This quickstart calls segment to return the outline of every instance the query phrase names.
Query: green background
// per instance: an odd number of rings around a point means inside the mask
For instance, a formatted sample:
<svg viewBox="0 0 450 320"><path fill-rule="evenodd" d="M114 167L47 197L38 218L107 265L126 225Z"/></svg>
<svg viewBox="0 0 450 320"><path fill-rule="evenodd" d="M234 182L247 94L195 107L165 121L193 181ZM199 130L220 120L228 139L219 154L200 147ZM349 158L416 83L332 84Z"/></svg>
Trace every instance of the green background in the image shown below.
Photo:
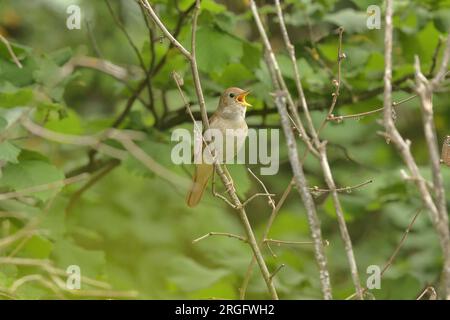
<svg viewBox="0 0 450 320"><path fill-rule="evenodd" d="M214 236L192 245L192 240L211 231L245 234L236 212L208 193L197 208L189 209L185 203L185 190L157 177L131 157L118 164L110 162L108 156L97 154L95 160L115 167L77 199L73 200L82 183L0 202L0 212L20 212L25 218L0 218L0 235L4 238L19 232L30 219L41 217L37 233L0 247L0 255L49 260L64 271L69 265L79 265L83 275L110 283L114 290L137 291L137 298L152 299L237 298L251 255L250 247L235 239ZM0 33L10 40L24 68L18 69L0 42L0 131L12 124L25 107L34 107L33 120L48 129L65 134L90 135L110 127L143 77L139 58L103 1L1 0L0 5ZM368 275L365 270L371 265L384 266L421 203L416 187L403 180L400 173L404 166L394 148L378 135L380 115L328 124L321 137L329 141L328 156L338 187L352 186L373 178L373 183L340 196L354 248L363 285ZM337 27L344 26L343 49L347 57L342 64L343 85L334 115L343 115L367 111L382 106L383 74L383 29L368 30L366 7L373 4L385 7L381 1L283 0L286 21L295 49L307 97L315 123L320 124L331 102L332 80L336 77ZM223 1L203 0L197 35L197 58L208 110L215 111L220 93L230 85L252 90L248 120L250 127L279 127L279 118L274 110L270 77L263 59L263 50L246 0ZM151 79L152 99L146 87L119 128L144 131L147 139L139 145L158 162L179 175L189 178L193 171L192 166L176 166L170 160L172 130L178 127L193 129L171 76L173 69L184 77L184 89L196 112L198 108L189 65L155 27L151 39L142 12L134 1L110 0L111 7L133 41L146 68L164 61ZM0 143L1 193L68 178L83 167L93 174L100 172L89 161L89 148L51 142L30 135L18 125ZM395 1L393 61L394 101L413 95L413 55L419 55L423 73L428 74L439 38L450 28L450 1ZM438 285L441 267L441 251L427 211L423 210L395 261L383 277L380 290L371 290L376 299L415 299L427 285ZM272 246L276 258L264 246L263 253L270 270L286 265L275 277L275 285L282 299L321 299L318 273L311 245ZM331 198L323 194L315 198L324 236L331 244L326 248L334 296L342 300L354 292ZM412 151L424 176L430 178L427 149L424 143L419 101L415 98L397 108L396 123L404 137L412 141ZM295 189L280 211L268 237L281 240L310 241L306 213ZM283 45L272 1L257 1L286 82L294 95L295 89L291 65ZM185 16L177 38L189 48L191 13L183 14L193 4L192 0L149 1L172 32L181 16ZM80 67L66 77L61 76L62 67L72 58L80 56L98 57L129 69L132 76L124 82L97 71ZM440 146L450 130L449 86L447 82L434 97L435 122ZM283 138L281 133L280 173L261 177L277 201L292 177ZM31 274L45 274L38 268L0 265L0 299L10 297L7 290L18 279ZM257 198L246 208L257 237L261 237L271 211L265 198ZM243 199L262 189L241 164L230 168L239 194ZM16 290L13 299L49 299L58 297L40 282L28 282ZM317 159L308 156L304 168L310 186L326 187ZM256 267L247 292L247 298L270 298L259 271ZM67 6L74 3L80 5L82 16L81 30L66 29ZM450 168L441 166L447 192L450 187ZM251 165L258 174L260 165ZM305 147L299 143L301 155Z"/></svg>

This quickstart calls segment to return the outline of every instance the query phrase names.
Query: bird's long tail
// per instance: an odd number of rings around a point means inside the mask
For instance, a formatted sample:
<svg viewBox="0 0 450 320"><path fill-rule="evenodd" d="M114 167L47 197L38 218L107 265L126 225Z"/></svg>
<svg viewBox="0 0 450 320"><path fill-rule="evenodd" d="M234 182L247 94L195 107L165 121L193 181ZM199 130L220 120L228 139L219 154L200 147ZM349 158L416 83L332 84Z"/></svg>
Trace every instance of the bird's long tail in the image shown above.
<svg viewBox="0 0 450 320"><path fill-rule="evenodd" d="M192 186L186 197L186 202L189 207L193 207L197 205L201 199L209 179L213 172L213 165L209 164L202 163L197 165L195 169Z"/></svg>

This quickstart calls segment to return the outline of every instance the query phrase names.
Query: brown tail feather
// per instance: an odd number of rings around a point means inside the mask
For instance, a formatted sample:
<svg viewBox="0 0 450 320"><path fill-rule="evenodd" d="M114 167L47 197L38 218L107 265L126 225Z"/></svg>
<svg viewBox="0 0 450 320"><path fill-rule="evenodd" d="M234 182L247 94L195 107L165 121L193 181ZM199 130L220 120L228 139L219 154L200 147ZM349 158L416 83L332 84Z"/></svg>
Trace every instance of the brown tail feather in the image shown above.
<svg viewBox="0 0 450 320"><path fill-rule="evenodd" d="M192 186L190 190L187 195L186 202L189 207L193 207L197 205L201 199L204 191L206 188L209 178L213 171L213 166L208 164L200 164L196 166L196 167Z"/></svg>

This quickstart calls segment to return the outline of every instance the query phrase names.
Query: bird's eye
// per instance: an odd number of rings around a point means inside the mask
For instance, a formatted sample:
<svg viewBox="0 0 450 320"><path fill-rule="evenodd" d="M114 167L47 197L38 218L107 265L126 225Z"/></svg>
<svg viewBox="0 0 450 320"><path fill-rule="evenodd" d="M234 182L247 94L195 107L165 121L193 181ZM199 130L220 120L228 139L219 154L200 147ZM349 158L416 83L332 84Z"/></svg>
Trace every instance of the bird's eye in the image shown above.
<svg viewBox="0 0 450 320"><path fill-rule="evenodd" d="M234 93L230 93L229 96L229 97L234 98L235 96L235 94Z"/></svg>

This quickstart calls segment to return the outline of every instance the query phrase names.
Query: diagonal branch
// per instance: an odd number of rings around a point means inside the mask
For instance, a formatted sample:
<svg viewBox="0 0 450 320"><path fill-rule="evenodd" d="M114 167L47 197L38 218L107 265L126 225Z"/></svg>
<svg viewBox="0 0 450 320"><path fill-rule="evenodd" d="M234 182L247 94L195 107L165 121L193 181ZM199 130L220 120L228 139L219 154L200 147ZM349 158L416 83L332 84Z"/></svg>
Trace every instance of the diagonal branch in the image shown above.
<svg viewBox="0 0 450 320"><path fill-rule="evenodd" d="M182 46L170 33L163 23L156 14L150 5L147 0L140 0L141 5L144 7L153 20L171 42L187 59L190 63L197 97L200 107L204 129L209 129L209 122L204 98L199 75L195 53L196 43L196 37L197 21L200 10L200 1L196 0L193 17L192 30L191 52ZM238 212L246 233L248 242L255 256L268 289L273 299L278 299L277 293L272 281L271 276L263 257L255 237L244 207L243 206L234 188L227 188L227 192ZM224 185L228 186L233 183L229 179L220 165L216 161L214 164L215 170Z"/></svg>
<svg viewBox="0 0 450 320"><path fill-rule="evenodd" d="M271 70L274 87L282 90L275 93L275 104L280 115L282 125L287 142L288 154L292 170L294 175L293 180L305 207L307 214L312 238L314 243L315 255L319 268L319 275L322 288L322 292L325 299L332 299L330 279L323 243L319 220L316 211L315 205L308 187L307 183L299 157L294 134L291 129L291 122L289 114L287 110L287 104L292 101L286 87L277 62L269 41L268 37L260 18L257 6L253 0L250 3L253 16L264 45L269 57L267 61L270 72ZM304 143L310 143L309 137L303 136ZM298 128L303 128L300 122ZM311 145L311 150L317 152ZM301 134L304 135L304 128Z"/></svg>
<svg viewBox="0 0 450 320"><path fill-rule="evenodd" d="M392 20L393 12L393 0L386 0L385 34L384 42L385 46L385 62L384 81L385 85L384 92L384 125L386 130L387 138L394 144L408 168L415 183L418 189L423 202L429 212L432 223L437 233L443 254L443 269L442 280L444 296L450 299L450 239L447 218L442 216L442 205L435 202L422 176L410 150L410 141L403 138L396 127L392 115L392 56L393 34L393 24ZM449 55L450 48L447 47L440 69L431 83L434 88L445 76L447 63ZM431 108L429 99L424 95L425 100L421 99L425 104L422 109ZM419 73L416 72L416 77L422 82L424 77L421 78ZM423 128L427 131L432 130L432 128ZM430 152L430 158L435 156ZM428 119L424 122L434 121ZM427 144L430 149L430 143ZM426 134L434 134L430 132Z"/></svg>
<svg viewBox="0 0 450 320"><path fill-rule="evenodd" d="M0 41L3 42L7 49L11 57L18 68L22 69L23 67L21 63L16 55L9 42L4 36L0 34Z"/></svg>
<svg viewBox="0 0 450 320"><path fill-rule="evenodd" d="M330 191L338 222L339 228L347 256L352 278L356 291L358 294L358 298L362 299L363 297L358 270L353 250L353 246L351 240L344 217L343 209L339 199L338 191L333 177L327 156L326 145L326 141L321 142L319 138L320 133L327 123L327 119L333 112L340 94L341 78L341 62L345 59L345 55L342 51L342 41L344 28L338 28L339 43L337 55L337 64L338 68L337 75L337 79L332 80L335 87L332 97L332 101L326 117L322 122L317 132L312 121L303 90L299 71L298 71L294 48L289 38L285 24L281 7L279 0L275 0L275 4L284 41L294 68L294 73L297 89L302 105L306 120L310 129L310 133L313 139L313 143L319 154L319 159L325 180Z"/></svg>

